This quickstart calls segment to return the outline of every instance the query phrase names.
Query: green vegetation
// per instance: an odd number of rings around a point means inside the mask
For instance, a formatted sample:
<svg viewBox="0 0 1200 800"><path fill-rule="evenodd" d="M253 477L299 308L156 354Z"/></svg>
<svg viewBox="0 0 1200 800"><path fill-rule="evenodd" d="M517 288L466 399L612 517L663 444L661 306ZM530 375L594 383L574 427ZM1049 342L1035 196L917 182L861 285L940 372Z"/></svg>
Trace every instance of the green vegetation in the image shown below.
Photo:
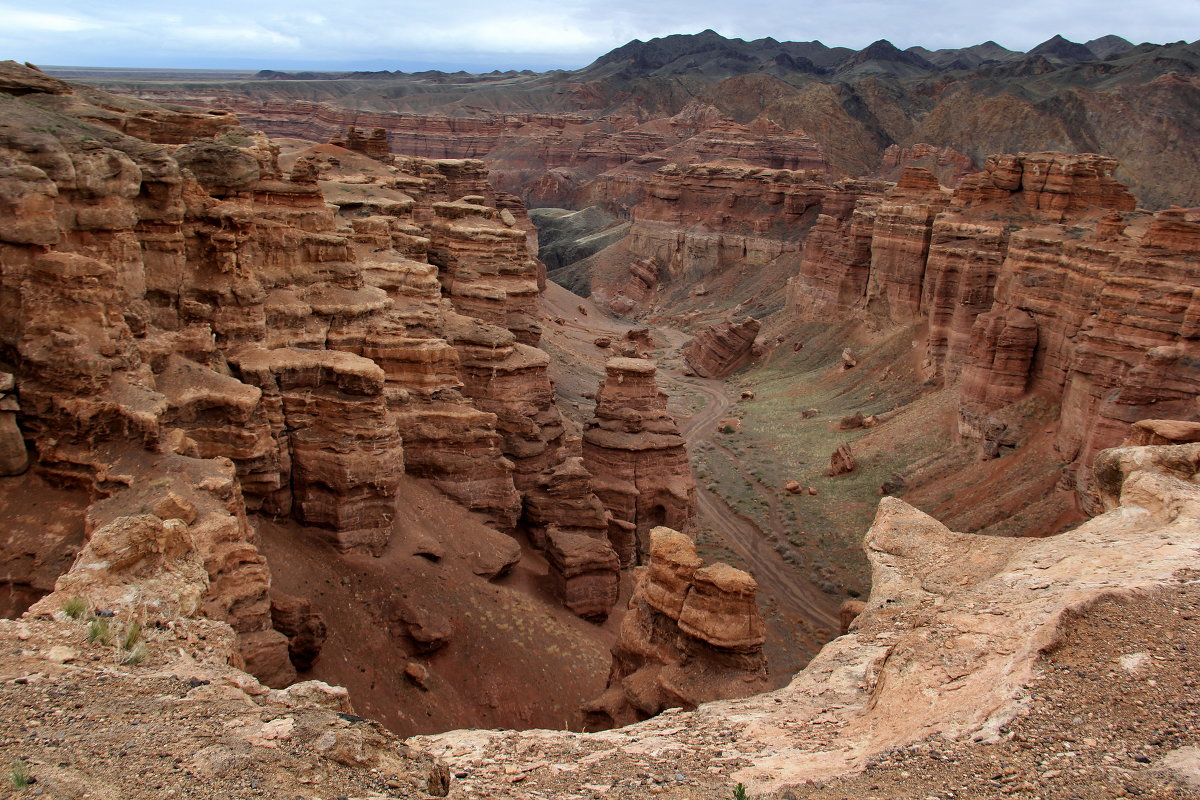
<svg viewBox="0 0 1200 800"><path fill-rule="evenodd" d="M140 622L135 621L129 627L122 638L122 649L129 651L134 649L136 645L140 642L142 634L142 627Z"/></svg>
<svg viewBox="0 0 1200 800"><path fill-rule="evenodd" d="M111 632L109 623L106 618L97 617L89 621L87 629L87 641L91 643L97 643L103 645L107 645L111 640Z"/></svg>
<svg viewBox="0 0 1200 800"><path fill-rule="evenodd" d="M16 759L12 761L10 772L10 782L13 788L20 789L26 788L34 782L31 773L29 765L24 761L20 759Z"/></svg>
<svg viewBox="0 0 1200 800"><path fill-rule="evenodd" d="M733 800L748 800L749 795L748 794L745 785L740 783L735 786L733 793Z"/></svg>
<svg viewBox="0 0 1200 800"><path fill-rule="evenodd" d="M80 619L86 612L87 608L85 600L78 596L73 596L64 603L62 608L63 612L69 617L73 619Z"/></svg>

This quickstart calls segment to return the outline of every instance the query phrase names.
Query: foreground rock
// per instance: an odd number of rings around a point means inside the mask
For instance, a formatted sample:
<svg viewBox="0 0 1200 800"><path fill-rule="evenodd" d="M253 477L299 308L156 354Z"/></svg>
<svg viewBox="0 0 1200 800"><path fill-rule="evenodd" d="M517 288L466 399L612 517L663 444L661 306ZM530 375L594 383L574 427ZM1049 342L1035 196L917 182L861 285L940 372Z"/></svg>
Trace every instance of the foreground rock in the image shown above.
<svg viewBox="0 0 1200 800"><path fill-rule="evenodd" d="M1026 687L1036 680L1044 653L1060 642L1071 622L1099 599L1114 596L1140 597L1188 578L1200 553L1200 487L1194 477L1200 465L1200 444L1109 450L1099 458L1096 483L1108 511L1072 531L1045 539L1016 539L956 534L900 500L884 498L865 545L874 570L873 592L849 633L828 644L786 688L758 697L704 704L694 712L669 712L631 727L588 736L543 731L522 741L536 755L523 757L502 733L453 732L414 741L449 760L453 770L470 769L475 793L506 785L506 778L486 761L497 758L506 771L525 775L520 792L566 791L594 779L582 766L551 770L549 763L603 764L604 773L653 777L663 772L661 757L669 742L686 792L718 795L740 781L754 796L787 790L799 796L817 796L820 783L889 759L887 754L917 743L929 750L950 739L964 759L987 742L1003 742L1028 705ZM1044 791L1064 796L1083 779L1104 787L1109 769L1100 763L1084 778L1067 771L1029 777ZM1025 741L1043 759L1063 751L1056 737L1047 745ZM964 797L995 797L995 787L964 790ZM1188 712L1173 706L1177 726ZM634 796L646 786L632 786L623 796Z"/></svg>
<svg viewBox="0 0 1200 800"><path fill-rule="evenodd" d="M633 595L613 652L613 666L606 693L586 705L590 725L598 729L633 723L673 707L693 708L708 700L747 696L766 688L766 660L763 654L764 626L756 604L757 584L749 574L720 563L705 566L696 553L695 545L687 536L662 526L651 531L648 565L639 569Z"/></svg>

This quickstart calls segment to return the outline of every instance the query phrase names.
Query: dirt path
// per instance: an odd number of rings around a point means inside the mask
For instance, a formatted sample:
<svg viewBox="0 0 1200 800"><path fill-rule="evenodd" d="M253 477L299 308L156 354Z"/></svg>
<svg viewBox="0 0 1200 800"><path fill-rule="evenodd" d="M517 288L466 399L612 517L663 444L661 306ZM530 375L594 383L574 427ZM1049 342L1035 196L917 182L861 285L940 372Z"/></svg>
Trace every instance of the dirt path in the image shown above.
<svg viewBox="0 0 1200 800"><path fill-rule="evenodd" d="M774 599L782 612L793 614L809 621L813 627L836 631L838 626L836 602L810 582L797 575L796 569L787 563L755 523L732 509L718 496L701 485L697 485L697 503L700 520L723 536L735 552L745 559L765 595ZM712 442L718 421L727 415L734 403L722 381L697 378L685 379L672 374L673 379L686 383L705 396L707 404L681 424L681 431L688 443L689 448L694 450L700 442Z"/></svg>

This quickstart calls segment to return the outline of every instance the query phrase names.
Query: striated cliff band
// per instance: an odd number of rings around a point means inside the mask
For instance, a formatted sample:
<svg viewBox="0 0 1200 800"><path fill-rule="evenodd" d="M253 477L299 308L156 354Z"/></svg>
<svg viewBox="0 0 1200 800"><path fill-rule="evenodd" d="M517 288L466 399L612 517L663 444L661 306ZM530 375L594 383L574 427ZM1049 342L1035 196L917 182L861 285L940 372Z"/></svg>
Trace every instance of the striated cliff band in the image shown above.
<svg viewBox="0 0 1200 800"><path fill-rule="evenodd" d="M95 75L79 69L64 74L98 82L106 89L143 98L229 110L268 134L322 141L345 136L347 126L384 130L393 151L430 158L482 158L488 163L495 186L522 196L532 206L584 208L603 196L621 195L627 176L653 164L687 164L728 155L766 168L829 169L838 177L872 174L891 178L907 162L929 167L949 186L994 153L1025 151L1102 152L1122 161L1122 178L1148 207L1199 204L1195 139L1200 51L1196 43L1135 44L1115 35L1077 44L1056 36L1023 54L989 41L970 47L932 51L917 45L902 51L883 39L857 51L820 43L730 39L709 31L629 42L576 71L479 75L426 72L290 73L268 70L238 81L184 80L178 75Z"/></svg>

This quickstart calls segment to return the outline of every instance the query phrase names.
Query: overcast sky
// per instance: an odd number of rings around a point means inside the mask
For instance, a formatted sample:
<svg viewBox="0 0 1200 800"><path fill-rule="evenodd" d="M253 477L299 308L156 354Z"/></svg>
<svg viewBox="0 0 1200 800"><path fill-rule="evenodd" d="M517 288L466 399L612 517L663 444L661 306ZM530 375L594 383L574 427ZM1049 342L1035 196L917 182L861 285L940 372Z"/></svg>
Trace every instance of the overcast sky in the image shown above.
<svg viewBox="0 0 1200 800"><path fill-rule="evenodd" d="M627 41L711 29L730 37L809 41L859 48L883 37L902 48L918 44L931 48L967 46L991 39L1011 49L1026 50L1057 33L1081 42L1114 32L1136 43L1200 39L1200 0L1014 0L980 3L975 0L801 0L451 0L257 0L209 0L177 3L166 0L60 0L41 4L0 0L0 57L51 65L221 68L410 69L577 68Z"/></svg>

